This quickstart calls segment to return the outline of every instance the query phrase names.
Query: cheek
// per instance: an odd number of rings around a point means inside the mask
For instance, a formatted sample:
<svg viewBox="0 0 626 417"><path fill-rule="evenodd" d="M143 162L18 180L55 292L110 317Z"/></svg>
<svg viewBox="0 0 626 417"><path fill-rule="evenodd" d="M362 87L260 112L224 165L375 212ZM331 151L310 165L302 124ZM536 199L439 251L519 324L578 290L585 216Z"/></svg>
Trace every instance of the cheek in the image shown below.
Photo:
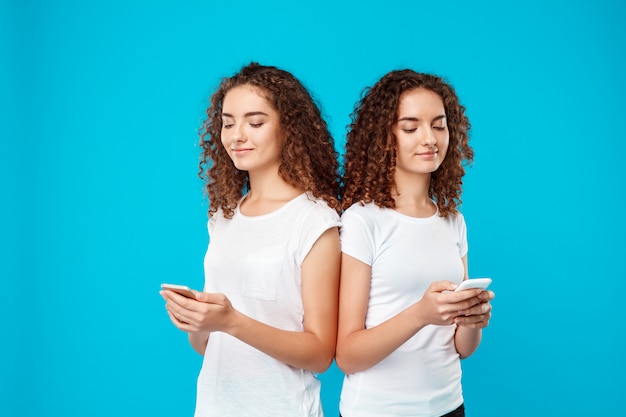
<svg viewBox="0 0 626 417"><path fill-rule="evenodd" d="M408 151L412 151L413 147L414 147L412 143L406 138L401 135L396 134L396 150L399 155L398 156Z"/></svg>
<svg viewBox="0 0 626 417"><path fill-rule="evenodd" d="M446 134L446 135L441 138L437 143L437 146L440 152L444 153L444 156L447 152L449 145L449 135Z"/></svg>

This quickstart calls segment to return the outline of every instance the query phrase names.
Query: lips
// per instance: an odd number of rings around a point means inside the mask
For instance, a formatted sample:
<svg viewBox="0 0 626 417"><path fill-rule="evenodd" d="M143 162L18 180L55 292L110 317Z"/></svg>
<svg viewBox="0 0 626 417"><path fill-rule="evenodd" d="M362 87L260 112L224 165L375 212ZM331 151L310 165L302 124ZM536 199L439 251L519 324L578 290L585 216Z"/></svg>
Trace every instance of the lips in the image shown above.
<svg viewBox="0 0 626 417"><path fill-rule="evenodd" d="M434 158L439 153L436 151L433 151L429 152L417 153L418 156L425 158Z"/></svg>
<svg viewBox="0 0 626 417"><path fill-rule="evenodd" d="M234 155L239 156L243 155L253 150L250 148L238 148L236 149L231 149Z"/></svg>

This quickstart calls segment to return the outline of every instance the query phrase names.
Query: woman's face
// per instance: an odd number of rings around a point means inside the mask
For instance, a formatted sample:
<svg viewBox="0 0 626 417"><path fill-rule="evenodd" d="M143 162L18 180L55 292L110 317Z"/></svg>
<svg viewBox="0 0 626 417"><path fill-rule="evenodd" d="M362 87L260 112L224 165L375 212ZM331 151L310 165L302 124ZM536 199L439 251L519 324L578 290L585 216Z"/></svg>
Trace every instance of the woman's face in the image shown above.
<svg viewBox="0 0 626 417"><path fill-rule="evenodd" d="M445 110L443 102L439 95L432 91L422 88L417 88L405 92L401 95L398 110L398 118L392 130L397 139L396 148L397 153L396 164L396 172L401 174L420 175L428 175L437 170L445 158L449 143L449 131L447 126Z"/></svg>
<svg viewBox="0 0 626 417"><path fill-rule="evenodd" d="M230 89L224 97L222 109L222 120L221 141L237 169L250 172L274 171L278 169L281 149L279 114L261 94L258 88L248 85L243 85Z"/></svg>

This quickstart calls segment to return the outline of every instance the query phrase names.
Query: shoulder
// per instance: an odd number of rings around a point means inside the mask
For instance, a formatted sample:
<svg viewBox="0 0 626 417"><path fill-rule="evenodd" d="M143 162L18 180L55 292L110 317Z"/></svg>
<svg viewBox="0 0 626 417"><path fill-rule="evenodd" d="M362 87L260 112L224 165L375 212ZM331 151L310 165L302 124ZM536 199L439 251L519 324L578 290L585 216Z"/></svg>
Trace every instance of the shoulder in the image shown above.
<svg viewBox="0 0 626 417"><path fill-rule="evenodd" d="M309 193L305 193L299 201L301 210L305 218L317 218L326 219L335 222L339 222L340 218L338 213L334 209L330 208L325 200L315 197Z"/></svg>
<svg viewBox="0 0 626 417"><path fill-rule="evenodd" d="M462 226L464 227L465 223L465 220L463 214L459 211L455 212L457 213L452 213L445 218L445 221L452 225L457 227Z"/></svg>
<svg viewBox="0 0 626 417"><path fill-rule="evenodd" d="M467 228L464 217L462 213L457 211L456 213L451 213L445 218L440 218L444 227L456 234L460 236L464 236L467 232Z"/></svg>
<svg viewBox="0 0 626 417"><path fill-rule="evenodd" d="M384 210L376 205L376 204L372 202L368 203L359 202L354 204L344 211L343 216L348 216L355 215L357 216L368 217L380 215Z"/></svg>
<svg viewBox="0 0 626 417"><path fill-rule="evenodd" d="M218 223L222 223L225 219L221 208L220 208L214 213L209 215L209 217L207 223L207 227L210 233L211 232L215 229L215 228Z"/></svg>
<svg viewBox="0 0 626 417"><path fill-rule="evenodd" d="M380 208L373 202L371 203L355 203L346 210L344 212L341 217L342 221L350 221L354 219L359 219L367 224L380 222L384 218L388 216L387 209Z"/></svg>
<svg viewBox="0 0 626 417"><path fill-rule="evenodd" d="M368 236L368 240L376 240L375 236L379 234L383 230L390 228L390 218L388 209L380 208L374 203L356 203L347 209L343 214L341 218L341 232L343 236L348 236L354 234L361 237Z"/></svg>

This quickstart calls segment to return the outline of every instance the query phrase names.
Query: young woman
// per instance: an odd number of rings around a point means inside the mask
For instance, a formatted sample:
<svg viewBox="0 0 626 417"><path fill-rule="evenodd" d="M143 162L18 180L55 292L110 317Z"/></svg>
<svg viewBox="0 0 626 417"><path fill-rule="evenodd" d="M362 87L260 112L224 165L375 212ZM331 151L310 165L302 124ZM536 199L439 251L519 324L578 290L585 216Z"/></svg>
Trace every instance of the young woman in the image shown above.
<svg viewBox="0 0 626 417"><path fill-rule="evenodd" d="M475 290L453 291L461 281L468 278L466 228L463 216L456 210L460 200L464 162L472 162L473 152L468 143L469 122L454 90L439 77L407 70L391 71L365 92L355 109L347 138L342 206L347 209L342 216L341 242L342 250L339 321L336 362L346 375L341 394L340 409L343 417L386 416L464 416L460 359L470 356L480 344L481 330L490 322L492 291Z"/></svg>
<svg viewBox="0 0 626 417"><path fill-rule="evenodd" d="M325 371L333 360L336 344L338 289L340 258L338 202L339 188L336 152L327 126L309 93L293 75L277 68L252 63L230 78L224 79L212 98L201 132L202 157L199 174L206 179L210 202L208 226L210 241L205 259L205 288L191 299L166 290L162 292L172 323L188 334L191 346L204 357L197 385L196 416L321 416L320 383L315 374Z"/></svg>

